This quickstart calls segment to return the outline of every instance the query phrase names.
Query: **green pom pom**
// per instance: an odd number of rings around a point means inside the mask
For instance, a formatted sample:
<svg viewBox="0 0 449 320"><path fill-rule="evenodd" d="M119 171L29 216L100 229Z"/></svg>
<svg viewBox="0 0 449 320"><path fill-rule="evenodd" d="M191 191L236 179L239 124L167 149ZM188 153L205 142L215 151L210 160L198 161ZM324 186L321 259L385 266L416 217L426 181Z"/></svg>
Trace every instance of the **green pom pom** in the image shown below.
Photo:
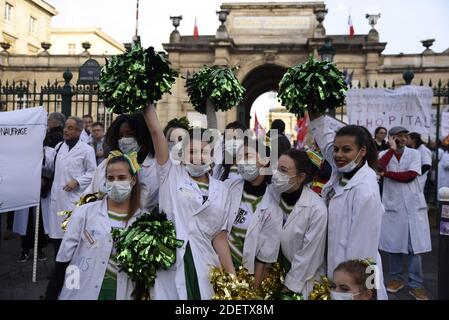
<svg viewBox="0 0 449 320"><path fill-rule="evenodd" d="M178 76L178 72L170 68L170 63L152 47L145 49L141 47L140 43L136 43L136 45L131 51L111 58L102 69L100 79L98 83L100 96L104 101L107 108L112 112L118 114L140 112L150 102L152 103L159 100L164 93L169 93L172 85Z"/></svg>
<svg viewBox="0 0 449 320"><path fill-rule="evenodd" d="M118 262L120 270L126 272L130 279L144 285L145 289L152 287L156 278L156 273L158 270L167 269L173 265L176 261L176 249L183 246L183 241L176 238L176 232L173 223L167 219L165 213L159 213L157 209L155 212L142 214L127 230L119 230L115 229L112 234L114 239Z"/></svg>
<svg viewBox="0 0 449 320"><path fill-rule="evenodd" d="M209 97L216 107L216 110L226 111L239 104L243 99L244 88L235 76L232 69L224 67L214 66L211 67L205 66L194 75L194 76L186 81L187 92L190 98L190 100L195 110L203 114L206 114L206 102Z"/></svg>
<svg viewBox="0 0 449 320"><path fill-rule="evenodd" d="M323 113L328 109L333 109L344 104L346 92L348 88L343 75L334 64L326 61L319 61L310 56L308 60L303 63L288 69L279 84L278 97L282 105L286 107L288 111L297 115L303 115L306 110L316 113Z"/></svg>

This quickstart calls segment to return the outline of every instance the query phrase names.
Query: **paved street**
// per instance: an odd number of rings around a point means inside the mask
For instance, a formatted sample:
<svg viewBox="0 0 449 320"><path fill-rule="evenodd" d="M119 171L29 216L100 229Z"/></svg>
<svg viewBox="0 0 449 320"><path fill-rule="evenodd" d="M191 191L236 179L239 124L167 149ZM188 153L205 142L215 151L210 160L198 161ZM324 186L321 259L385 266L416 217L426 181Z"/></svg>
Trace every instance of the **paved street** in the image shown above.
<svg viewBox="0 0 449 320"><path fill-rule="evenodd" d="M38 262L37 283L32 283L32 258L26 263L17 263L16 260L20 253L20 236L16 235L14 239L6 241L0 239L0 300L18 299L35 300L39 299L44 294L48 280L48 277L52 269L54 260L52 243L46 248L47 258L47 262ZM432 233L433 252L423 255L423 261L424 281L425 287L431 299L435 299L437 295L437 270L438 264L437 260L438 256L437 243L437 231L433 228ZM407 300L414 299L408 293L408 289L406 288L397 294L390 295L390 300ZM383 260L385 277L388 281L388 261L384 253L382 256ZM2 238L4 233L6 224L6 214L1 214L2 224Z"/></svg>

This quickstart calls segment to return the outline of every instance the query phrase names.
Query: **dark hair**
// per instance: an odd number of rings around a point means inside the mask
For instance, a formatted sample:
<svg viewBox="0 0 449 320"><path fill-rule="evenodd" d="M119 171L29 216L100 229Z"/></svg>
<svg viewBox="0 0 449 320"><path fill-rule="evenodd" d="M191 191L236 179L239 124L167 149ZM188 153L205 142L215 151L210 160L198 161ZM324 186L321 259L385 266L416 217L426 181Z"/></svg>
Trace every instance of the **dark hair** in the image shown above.
<svg viewBox="0 0 449 320"><path fill-rule="evenodd" d="M103 130L104 128L104 124L100 122L95 122L92 124L92 128L96 126L100 126Z"/></svg>
<svg viewBox="0 0 449 320"><path fill-rule="evenodd" d="M164 136L167 137L167 134L170 129L180 128L185 130L187 131L189 130L189 126L184 122L177 118L173 118L175 119L170 120L167 124L163 130Z"/></svg>
<svg viewBox="0 0 449 320"><path fill-rule="evenodd" d="M377 135L379 131L383 129L384 130L387 132L389 131L384 127L380 127L382 126L378 127L375 129L374 135Z"/></svg>
<svg viewBox="0 0 449 320"><path fill-rule="evenodd" d="M302 149L295 149L293 148L286 151L282 154L290 157L294 161L296 170L299 173L306 173L306 178L303 184L306 184L312 181L318 169L311 161L308 156L306 152Z"/></svg>
<svg viewBox="0 0 449 320"><path fill-rule="evenodd" d="M343 271L347 273L351 274L354 280L355 284L367 291L372 291L371 300L377 300L377 293L376 289L369 289L366 287L366 283L371 274L366 272L369 265L368 261L356 259L358 260L350 260L340 263L334 271L334 272L339 271Z"/></svg>
<svg viewBox="0 0 449 320"><path fill-rule="evenodd" d="M127 159L123 156L112 157L107 163L106 170L106 179L107 177L107 171L108 167L112 164L121 162L122 163L126 163L129 168L129 172L131 176L135 178L136 182L131 192L130 199L130 210L128 213L127 218L127 222L131 218L138 209L140 206L140 186L138 177L137 173L135 174L132 172L131 167Z"/></svg>
<svg viewBox="0 0 449 320"><path fill-rule="evenodd" d="M366 154L364 158L372 169L376 171L378 170L378 154L374 139L372 138L371 134L365 127L354 125L347 125L338 130L335 137L344 136L350 136L355 137L356 143L359 148L366 147Z"/></svg>
<svg viewBox="0 0 449 320"><path fill-rule="evenodd" d="M134 137L138 143L141 147L141 148L138 154L139 163L142 163L148 154L154 157L154 147L152 141L151 135L147 127L142 113L137 113L132 115L124 114L118 116L112 123L107 132L105 140L108 150L119 150L118 141L120 139L119 134L121 126L125 123L129 125L135 133Z"/></svg>
<svg viewBox="0 0 449 320"><path fill-rule="evenodd" d="M277 129L281 135L282 134L283 134L285 130L285 122L283 120L279 119L275 119L272 123L271 125L271 129Z"/></svg>
<svg viewBox="0 0 449 320"><path fill-rule="evenodd" d="M422 138L421 140L421 136L420 134L416 132L413 132L409 134L409 135L411 139L415 140L415 149L419 148L423 143Z"/></svg>
<svg viewBox="0 0 449 320"><path fill-rule="evenodd" d="M93 120L93 118L90 114L86 114L82 116L83 120L85 118L89 118Z"/></svg>
<svg viewBox="0 0 449 320"><path fill-rule="evenodd" d="M245 125L238 121L234 121L226 125L225 129L239 129L243 131L243 132L247 130L247 127Z"/></svg>

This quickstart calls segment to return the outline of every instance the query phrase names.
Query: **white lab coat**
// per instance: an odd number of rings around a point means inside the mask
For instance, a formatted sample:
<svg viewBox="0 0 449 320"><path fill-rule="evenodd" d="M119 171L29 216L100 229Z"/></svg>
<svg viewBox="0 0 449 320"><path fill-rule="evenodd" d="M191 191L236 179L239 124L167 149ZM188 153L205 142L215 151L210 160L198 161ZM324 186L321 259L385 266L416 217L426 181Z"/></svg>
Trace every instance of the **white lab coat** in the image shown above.
<svg viewBox="0 0 449 320"><path fill-rule="evenodd" d="M432 152L423 144L421 144L419 148L415 149L419 151L421 158L421 166L428 165L432 166ZM420 187L421 191L424 192L424 189L428 175L429 171L428 171L423 174L417 177Z"/></svg>
<svg viewBox="0 0 449 320"><path fill-rule="evenodd" d="M392 253L409 253L409 235L410 237L414 255L417 254L431 251L431 245L427 206L423 192L421 191L418 179L412 181L407 183L399 182L384 177L383 188L383 195L382 200L385 207L385 214L382 221L382 229L380 245L381 250ZM419 151L406 147L398 163L396 156L392 157L386 168L386 171L397 172L414 171L421 175L421 159ZM380 152L379 157L383 156L386 152Z"/></svg>
<svg viewBox="0 0 449 320"><path fill-rule="evenodd" d="M64 233L60 225L66 217L56 215L59 211L68 210L73 210L77 201L79 200L84 191L91 182L96 166L95 154L93 148L79 140L74 147L69 151L68 146L64 141L56 156L56 160L54 180L51 191L51 195L49 233L49 237L53 239L62 239ZM72 179L78 180L79 185L75 190L68 192L64 191L63 187ZM54 148L58 151L59 144Z"/></svg>
<svg viewBox="0 0 449 320"><path fill-rule="evenodd" d="M86 143L87 144L91 143L92 141L92 139L91 134L88 134L85 129L83 129L80 135L80 139L81 141Z"/></svg>
<svg viewBox="0 0 449 320"><path fill-rule="evenodd" d="M151 292L152 300L187 300L187 294L183 259L187 243L189 242L194 260L202 300L211 299L214 292L209 277L210 268L214 266L221 267L220 261L212 245L212 241L217 234L227 228L228 191L224 183L209 176L209 191L208 198L203 205L203 199L197 183L188 175L184 165L177 165L168 160L166 164L161 166L157 164L160 184L159 199L159 209L166 213L168 219L173 221L175 225L177 238L184 241L183 247L177 249L176 264L166 270L158 271L154 286Z"/></svg>
<svg viewBox="0 0 449 320"><path fill-rule="evenodd" d="M449 154L446 150L446 152L442 153L438 163L438 182L437 184L438 190L442 187L449 187Z"/></svg>
<svg viewBox="0 0 449 320"><path fill-rule="evenodd" d="M274 263L277 261L280 245L281 232L283 215L276 210L279 202L279 197L269 184L261 201L257 206L245 236L243 251L243 258L242 265L252 274L254 274L255 262L256 258L261 261L267 263ZM231 180L226 180L226 184L229 185L229 198L233 200L229 204L228 232L231 231L236 214L240 207L243 192L244 182L243 178Z"/></svg>
<svg viewBox="0 0 449 320"><path fill-rule="evenodd" d="M87 204L75 209L63 238L56 260L58 262L70 262L69 266L67 270L65 283L59 295L59 300L97 300L99 295L108 263L113 247L113 240L111 234L111 226L108 214L107 201L107 196L102 200ZM130 300L134 285L125 272L118 272L117 277L117 281L116 300ZM79 272L79 289L73 289L70 286L74 273L71 268L76 267ZM132 224L140 214L140 210L128 221L128 227Z"/></svg>
<svg viewBox="0 0 449 320"><path fill-rule="evenodd" d="M384 211L380 196L376 173L365 163L341 190L330 198L328 205L328 237L327 276L332 279L335 268L342 262L353 259L365 259L370 258L376 261L376 265L379 269L379 279L380 287L377 291L378 300L388 299L383 281L382 262L378 249L380 237L382 218ZM327 123L323 116L310 123L312 133L323 155L332 167L332 174L330 179L323 188L322 194L325 199L329 199L331 190L339 184L339 177L333 157L333 150L335 134Z"/></svg>
<svg viewBox="0 0 449 320"><path fill-rule="evenodd" d="M143 211L147 211L149 212L157 206L158 202L158 189L159 191L158 178L156 168L156 161L149 154L141 165L141 169L138 173L138 177L141 190L140 197L140 206ZM87 194L91 193L100 192L106 193L106 173L107 159L104 159L98 166L95 171L92 181L83 194Z"/></svg>
<svg viewBox="0 0 449 320"><path fill-rule="evenodd" d="M282 229L281 240L281 249L283 254L291 264L291 268L285 277L285 286L294 292L301 293L307 299L313 288L315 280L319 280L322 275L325 275L325 252L327 229L327 209L323 199L309 188L304 186L301 195L287 219ZM277 214L282 216L283 212L277 205Z"/></svg>
<svg viewBox="0 0 449 320"><path fill-rule="evenodd" d="M14 216L13 231L21 235L25 236L28 224L29 212L29 208L24 208L26 209L16 210ZM48 234L50 229L49 225L50 223L50 192L48 192L48 196L45 198L41 198L41 212L45 234ZM55 151L52 147L44 146L44 157L45 157L43 169L49 171L54 172L53 162L54 162Z"/></svg>

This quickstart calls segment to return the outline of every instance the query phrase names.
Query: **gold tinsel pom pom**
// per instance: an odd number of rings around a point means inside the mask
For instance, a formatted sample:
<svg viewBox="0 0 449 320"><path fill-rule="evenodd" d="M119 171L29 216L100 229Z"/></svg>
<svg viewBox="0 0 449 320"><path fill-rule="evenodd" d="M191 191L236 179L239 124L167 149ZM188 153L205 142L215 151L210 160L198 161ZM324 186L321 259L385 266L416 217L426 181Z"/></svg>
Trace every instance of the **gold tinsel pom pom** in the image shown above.
<svg viewBox="0 0 449 320"><path fill-rule="evenodd" d="M316 280L312 291L309 296L309 300L331 300L331 296L330 291L331 286L330 282L326 276L322 276L321 278L321 282L317 281Z"/></svg>
<svg viewBox="0 0 449 320"><path fill-rule="evenodd" d="M255 282L254 275L250 274L247 269L241 267L236 271L236 275L228 273L222 269L215 267L212 268L209 275L215 293L211 300L275 300L273 299L301 300L302 296L298 294L290 294L282 293L285 275L285 271L279 263L275 263L270 269L266 278L263 280L258 289L254 289L254 284ZM289 296L287 298L283 296Z"/></svg>

